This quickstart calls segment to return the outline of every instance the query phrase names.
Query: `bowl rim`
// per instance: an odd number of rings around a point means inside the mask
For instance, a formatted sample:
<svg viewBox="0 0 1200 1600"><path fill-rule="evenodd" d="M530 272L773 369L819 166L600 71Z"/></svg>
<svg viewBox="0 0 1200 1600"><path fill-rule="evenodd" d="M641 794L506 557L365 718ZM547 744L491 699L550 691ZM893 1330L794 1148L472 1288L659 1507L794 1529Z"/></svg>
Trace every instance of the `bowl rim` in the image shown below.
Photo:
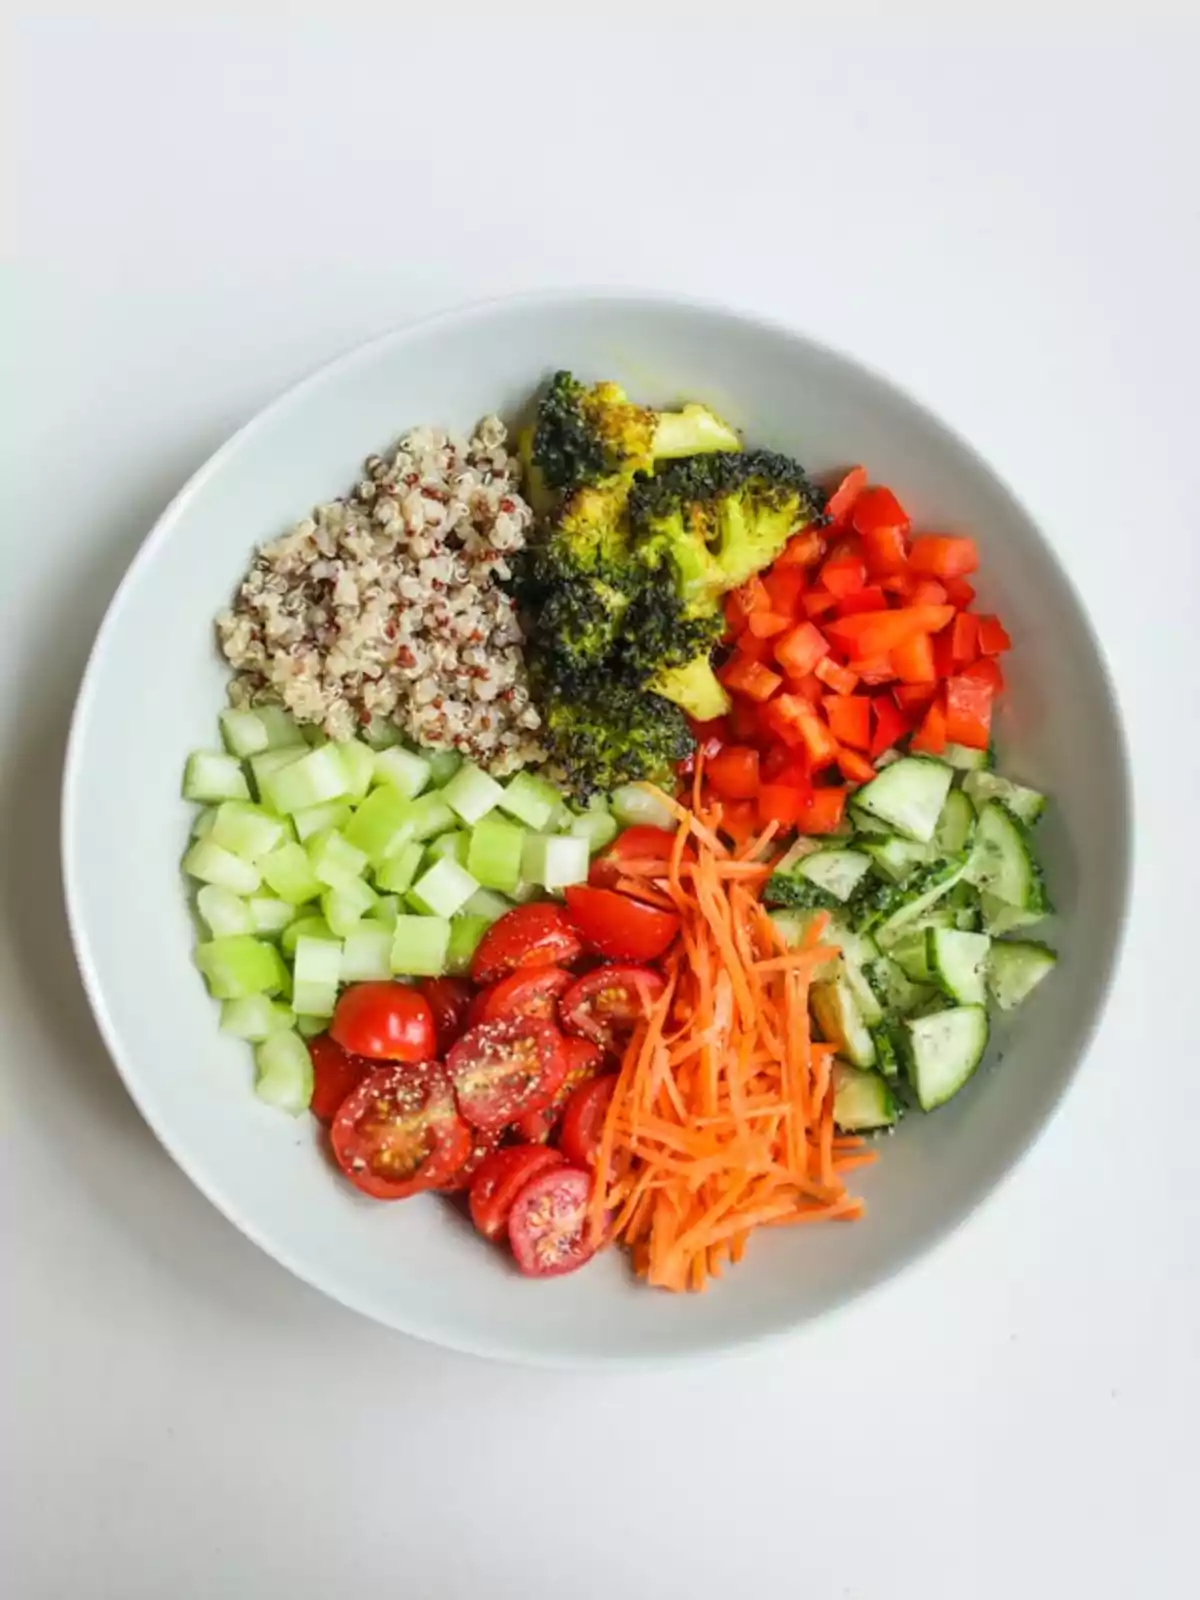
<svg viewBox="0 0 1200 1600"><path fill-rule="evenodd" d="M1135 856L1134 790L1125 715L1109 658L1086 603L1053 544L1004 476L973 444L898 381L858 355L783 320L735 305L661 290L601 286L544 288L469 300L391 326L310 369L250 416L194 471L155 518L110 597L88 653L73 706L65 749L60 796L60 857L68 932L84 991L106 1049L138 1111L162 1147L210 1204L265 1254L314 1290L387 1329L465 1355L532 1367L571 1370L629 1370L728 1359L791 1340L875 1294L957 1234L1016 1172L1056 1117L1094 1044L1108 1010L1127 941ZM203 1168L149 1112L138 1091L138 1074L109 1015L89 944L75 861L83 732L97 688L99 667L126 595L169 538L178 516L244 441L339 373L371 360L380 349L511 311L591 304L632 311L683 312L742 325L779 341L800 344L855 369L943 434L977 469L986 474L1038 536L1046 556L1072 600L1094 655L1112 712L1120 790L1121 842L1113 936L1093 1007L1072 1060L1039 1121L1024 1136L1005 1165L987 1179L962 1210L932 1228L915 1247L825 1307L792 1322L670 1351L587 1356L532 1349L499 1336L478 1338L404 1325L324 1280L273 1240L224 1196L219 1178Z"/></svg>

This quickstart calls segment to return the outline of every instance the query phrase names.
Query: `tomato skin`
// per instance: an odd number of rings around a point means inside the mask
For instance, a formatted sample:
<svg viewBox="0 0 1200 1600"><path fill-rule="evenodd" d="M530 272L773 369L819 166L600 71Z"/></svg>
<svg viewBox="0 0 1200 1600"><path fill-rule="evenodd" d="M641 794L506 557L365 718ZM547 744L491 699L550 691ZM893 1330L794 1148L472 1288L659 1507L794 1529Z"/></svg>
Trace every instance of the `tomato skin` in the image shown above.
<svg viewBox="0 0 1200 1600"><path fill-rule="evenodd" d="M472 1132L456 1110L450 1086L435 1062L421 1065L386 1065L373 1070L343 1102L331 1124L331 1144L335 1158L347 1178L364 1193L381 1200L399 1200L445 1183L459 1170L471 1152Z"/></svg>
<svg viewBox="0 0 1200 1600"><path fill-rule="evenodd" d="M474 993L470 983L459 977L423 978L417 986L429 1005L434 1019L437 1056L443 1057L466 1029L468 1015Z"/></svg>
<svg viewBox="0 0 1200 1600"><path fill-rule="evenodd" d="M678 933L680 922L677 914L645 903L613 890L588 886L574 886L566 889L566 900L573 920L588 945L609 958L639 962L652 961L664 953Z"/></svg>
<svg viewBox="0 0 1200 1600"><path fill-rule="evenodd" d="M583 1084L574 1091L566 1107L559 1136L559 1147L570 1163L590 1170L596 1162L605 1120L617 1083L617 1073L608 1073Z"/></svg>
<svg viewBox="0 0 1200 1600"><path fill-rule="evenodd" d="M522 1140L532 1144L545 1144L558 1124L564 1109L575 1090L603 1071L605 1057L600 1048L589 1040L566 1035L561 1043L567 1066L563 1082L551 1103L537 1111L524 1113L513 1126Z"/></svg>
<svg viewBox="0 0 1200 1600"><path fill-rule="evenodd" d="M470 1188L469 1207L472 1220L477 1230L486 1238L496 1240L505 1235L513 1202L530 1180L540 1173L565 1164L565 1159L560 1152L541 1145L516 1145L497 1150L479 1166Z"/></svg>
<svg viewBox="0 0 1200 1600"><path fill-rule="evenodd" d="M409 986L396 982L368 982L356 984L345 990L339 999L328 1032L348 1052L377 1060L416 1063L432 1058L436 1051L436 1033L432 1011L425 997Z"/></svg>
<svg viewBox="0 0 1200 1600"><path fill-rule="evenodd" d="M594 1246L588 1243L587 1212L591 1189L591 1176L580 1168L565 1165L547 1169L529 1179L513 1202L508 1221L509 1237L517 1267L526 1275L536 1277L558 1276L578 1269L594 1255Z"/></svg>
<svg viewBox="0 0 1200 1600"><path fill-rule="evenodd" d="M612 887L622 874L625 864L634 861L669 861L676 837L672 831L648 825L635 825L628 828L604 851L592 862L588 879L589 885L596 887Z"/></svg>
<svg viewBox="0 0 1200 1600"><path fill-rule="evenodd" d="M552 1022L557 1020L557 999L574 981L571 973L556 965L525 970L520 969L482 992L482 1002L472 1024L499 1021L514 1017L533 1017Z"/></svg>
<svg viewBox="0 0 1200 1600"><path fill-rule="evenodd" d="M628 1034L662 992L665 980L650 968L628 964L610 964L597 968L578 979L561 998L559 1008L561 1024L566 1031L589 1040L604 1049L616 1052L620 1041Z"/></svg>
<svg viewBox="0 0 1200 1600"><path fill-rule="evenodd" d="M557 964L566 966L581 954L582 948L577 931L561 907L544 902L533 902L514 908L496 921L483 936L472 959L471 976L476 984L489 984L521 968Z"/></svg>
<svg viewBox="0 0 1200 1600"><path fill-rule="evenodd" d="M309 1109L318 1120L328 1125L346 1098L358 1085L367 1074L375 1070L375 1064L363 1057L347 1053L327 1032L309 1039L308 1048L313 1067L313 1090Z"/></svg>
<svg viewBox="0 0 1200 1600"><path fill-rule="evenodd" d="M452 1082L459 1111L471 1126L485 1131L502 1128L524 1113L549 1105L561 1085L567 1069L561 1034L553 1024L535 1018L517 1017L480 1024L464 1035L447 1056L446 1070Z"/></svg>
<svg viewBox="0 0 1200 1600"><path fill-rule="evenodd" d="M438 1192L459 1193L468 1191L482 1165L498 1150L501 1133L497 1130L487 1131L471 1129L472 1138L469 1151L461 1166L445 1181L437 1185Z"/></svg>

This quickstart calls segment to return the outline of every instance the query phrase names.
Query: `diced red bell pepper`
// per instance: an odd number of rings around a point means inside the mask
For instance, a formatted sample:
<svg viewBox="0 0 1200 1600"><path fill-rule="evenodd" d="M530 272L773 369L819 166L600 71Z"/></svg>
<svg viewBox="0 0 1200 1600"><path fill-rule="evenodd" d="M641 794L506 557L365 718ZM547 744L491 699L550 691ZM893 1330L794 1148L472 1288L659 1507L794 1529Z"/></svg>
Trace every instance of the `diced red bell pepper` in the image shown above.
<svg viewBox="0 0 1200 1600"><path fill-rule="evenodd" d="M794 566L806 567L814 565L824 555L825 541L819 530L811 529L795 535L791 538L773 564L773 570Z"/></svg>
<svg viewBox="0 0 1200 1600"><path fill-rule="evenodd" d="M731 734L727 718L719 717L705 721L688 718L689 727L698 744L706 748L707 754L709 744L717 746L730 742Z"/></svg>
<svg viewBox="0 0 1200 1600"><path fill-rule="evenodd" d="M756 800L742 800L740 801L723 801L720 828L734 843L740 845L746 843L758 830L758 809Z"/></svg>
<svg viewBox="0 0 1200 1600"><path fill-rule="evenodd" d="M908 602L913 605L941 605L946 603L947 597L945 587L935 579L929 578L921 578L914 584Z"/></svg>
<svg viewBox="0 0 1200 1600"><path fill-rule="evenodd" d="M796 566L786 566L782 568L774 568L764 575L762 581L770 599L772 612L792 618L796 616L800 598L806 587L807 579L803 568Z"/></svg>
<svg viewBox="0 0 1200 1600"><path fill-rule="evenodd" d="M752 633L748 627L737 637L735 645L736 652L751 660L765 662L773 667L773 643L771 638L761 638Z"/></svg>
<svg viewBox="0 0 1200 1600"><path fill-rule="evenodd" d="M757 704L749 700L739 697L734 699L727 719L731 740L741 743L752 743L762 740L764 733Z"/></svg>
<svg viewBox="0 0 1200 1600"><path fill-rule="evenodd" d="M774 611L755 611L747 619L746 632L758 639L769 639L782 633L792 626L793 620L791 613L782 613Z"/></svg>
<svg viewBox="0 0 1200 1600"><path fill-rule="evenodd" d="M841 826L847 795L846 788L839 786L814 789L799 819L798 826L802 833L815 835L835 832Z"/></svg>
<svg viewBox="0 0 1200 1600"><path fill-rule="evenodd" d="M873 686L896 680L896 673L889 656L881 655L855 661L854 670L863 683Z"/></svg>
<svg viewBox="0 0 1200 1600"><path fill-rule="evenodd" d="M951 655L955 666L969 665L975 658L978 651L979 620L973 613L963 611L956 615L950 631L951 645Z"/></svg>
<svg viewBox="0 0 1200 1600"><path fill-rule="evenodd" d="M953 625L949 628L944 629L933 638L933 656L935 675L939 680L951 675L957 668L953 652Z"/></svg>
<svg viewBox="0 0 1200 1600"><path fill-rule="evenodd" d="M836 619L826 625L825 631L829 639L845 650L853 660L891 653L917 635L937 633L951 621L954 613L951 606L907 607L894 610Z"/></svg>
<svg viewBox="0 0 1200 1600"><path fill-rule="evenodd" d="M762 727L773 737L792 750L802 747L804 743L798 707L809 711L808 703L803 697L785 692L776 696L763 707L760 714Z"/></svg>
<svg viewBox="0 0 1200 1600"><path fill-rule="evenodd" d="M888 528L897 530L902 534L907 533L910 524L909 519L893 493L884 486L873 486L863 491L856 500L851 517L851 524L860 535L865 535L878 528Z"/></svg>
<svg viewBox="0 0 1200 1600"><path fill-rule="evenodd" d="M894 700L911 724L918 722L938 693L939 685L937 681L909 684L898 684L893 691Z"/></svg>
<svg viewBox="0 0 1200 1600"><path fill-rule="evenodd" d="M837 616L842 617L887 609L888 603L886 595L880 586L874 585L862 588L839 599L836 608Z"/></svg>
<svg viewBox="0 0 1200 1600"><path fill-rule="evenodd" d="M839 605L838 597L823 589L814 589L805 593L801 600L800 607L806 617L811 620L834 611Z"/></svg>
<svg viewBox="0 0 1200 1600"><path fill-rule="evenodd" d="M973 538L924 534L913 541L909 557L910 569L919 574L940 579L964 577L977 570L979 563L978 548Z"/></svg>
<svg viewBox="0 0 1200 1600"><path fill-rule="evenodd" d="M907 564L908 548L904 530L899 527L886 525L860 532L863 553L869 575L873 578L877 578L901 572Z"/></svg>
<svg viewBox="0 0 1200 1600"><path fill-rule="evenodd" d="M860 590L865 586L867 574L865 563L858 555L834 552L820 569L818 580L829 592L841 599Z"/></svg>
<svg viewBox="0 0 1200 1600"><path fill-rule="evenodd" d="M815 671L799 679L785 678L784 693L802 696L810 705L819 706L825 691L822 680L818 678Z"/></svg>
<svg viewBox="0 0 1200 1600"><path fill-rule="evenodd" d="M905 683L931 683L936 681L933 642L929 633L920 633L891 650L890 658L897 675Z"/></svg>
<svg viewBox="0 0 1200 1600"><path fill-rule="evenodd" d="M834 661L832 657L827 655L819 661L814 669L814 676L836 694L850 695L858 687L859 679L856 673Z"/></svg>
<svg viewBox="0 0 1200 1600"><path fill-rule="evenodd" d="M816 709L803 700L798 700L797 715L801 737L807 753L811 770L815 771L835 760L839 743Z"/></svg>
<svg viewBox="0 0 1200 1600"><path fill-rule="evenodd" d="M760 764L760 779L762 784L786 783L793 787L803 787L809 784L807 765L803 755L781 742L771 742L762 754Z"/></svg>
<svg viewBox="0 0 1200 1600"><path fill-rule="evenodd" d="M803 789L785 784L768 783L761 786L757 799L759 826L764 827L773 821L783 828L793 828L797 826L807 807L812 793L810 788Z"/></svg>
<svg viewBox="0 0 1200 1600"><path fill-rule="evenodd" d="M783 680L779 674L740 651L721 669L720 675L726 687L760 703L767 700L781 687Z"/></svg>
<svg viewBox="0 0 1200 1600"><path fill-rule="evenodd" d="M754 575L743 585L726 596L724 605L726 621L735 635L744 631L750 615L756 611L770 609L769 599L758 577Z"/></svg>
<svg viewBox="0 0 1200 1600"><path fill-rule="evenodd" d="M888 594L903 602L909 601L919 580L906 566L879 578L879 586Z"/></svg>
<svg viewBox="0 0 1200 1600"><path fill-rule="evenodd" d="M1011 637L995 615L981 614L976 618L978 638L977 642L978 654L989 657L1005 652L1010 649L1012 644Z"/></svg>
<svg viewBox="0 0 1200 1600"><path fill-rule="evenodd" d="M775 642L774 649L775 658L789 678L800 678L811 672L819 660L829 652L829 644L820 630L810 620L796 625Z"/></svg>
<svg viewBox="0 0 1200 1600"><path fill-rule="evenodd" d="M874 761L910 732L911 724L888 694L872 696L874 726L869 753Z"/></svg>
<svg viewBox="0 0 1200 1600"><path fill-rule="evenodd" d="M844 778L850 783L861 784L869 783L876 775L875 770L869 761L856 751L844 747L839 750L837 757L837 765Z"/></svg>
<svg viewBox="0 0 1200 1600"><path fill-rule="evenodd" d="M831 734L840 745L848 746L860 751L869 751L871 742L871 701L865 696L825 695L822 704Z"/></svg>
<svg viewBox="0 0 1200 1600"><path fill-rule="evenodd" d="M855 504L867 485L867 472L863 466L857 465L848 470L827 500L826 513L833 524L840 525L847 520Z"/></svg>
<svg viewBox="0 0 1200 1600"><path fill-rule="evenodd" d="M759 768L760 756L758 750L748 745L731 744L725 746L707 761L705 772L710 785L722 799L736 800L751 799L757 795L760 784Z"/></svg>
<svg viewBox="0 0 1200 1600"><path fill-rule="evenodd" d="M1004 676L998 661L993 657L984 657L964 668L961 675L970 678L975 678L991 686L993 693L999 694L1004 688Z"/></svg>
<svg viewBox="0 0 1200 1600"><path fill-rule="evenodd" d="M965 578L949 577L942 580L947 593L948 602L960 609L965 609L974 603L976 596L975 588Z"/></svg>
<svg viewBox="0 0 1200 1600"><path fill-rule="evenodd" d="M919 727L911 740L910 749L915 752L941 756L947 744L946 717L941 696L932 701Z"/></svg>
<svg viewBox="0 0 1200 1600"><path fill-rule="evenodd" d="M979 677L953 676L946 681L945 689L946 709L945 718L946 736L949 741L975 749L986 749L990 740L992 710L995 690Z"/></svg>

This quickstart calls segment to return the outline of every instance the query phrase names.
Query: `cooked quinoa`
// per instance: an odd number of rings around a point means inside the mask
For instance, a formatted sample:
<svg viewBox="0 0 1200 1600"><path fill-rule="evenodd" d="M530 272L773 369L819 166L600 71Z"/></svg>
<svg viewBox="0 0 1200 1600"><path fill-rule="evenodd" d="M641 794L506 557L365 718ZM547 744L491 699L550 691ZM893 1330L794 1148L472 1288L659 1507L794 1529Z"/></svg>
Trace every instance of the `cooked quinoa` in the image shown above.
<svg viewBox="0 0 1200 1600"><path fill-rule="evenodd" d="M216 618L219 644L236 673L229 692L234 705L281 701L301 723L319 723L332 739L347 739L373 721L393 721L412 741L434 749L457 749L498 776L543 759L539 715L529 696L517 612L499 583L510 576L509 557L523 546L534 515L519 491L519 462L507 450L504 424L488 415L467 443L436 428L421 427L403 436L393 458L368 457L364 477L349 496L320 506L287 533L260 549L230 608Z"/></svg>

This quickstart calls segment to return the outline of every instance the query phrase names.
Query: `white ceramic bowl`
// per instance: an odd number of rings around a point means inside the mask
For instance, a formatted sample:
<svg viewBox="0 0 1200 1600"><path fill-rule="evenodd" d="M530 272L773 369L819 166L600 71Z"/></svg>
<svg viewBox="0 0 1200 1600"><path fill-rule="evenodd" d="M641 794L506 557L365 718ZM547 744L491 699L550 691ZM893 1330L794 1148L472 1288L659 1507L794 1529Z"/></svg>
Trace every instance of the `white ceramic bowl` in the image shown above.
<svg viewBox="0 0 1200 1600"><path fill-rule="evenodd" d="M546 295L478 306L387 335L325 368L282 397L226 444L176 497L140 550L102 624L76 708L65 777L63 843L69 913L84 981L108 1047L145 1118L191 1179L241 1230L292 1271L346 1304L400 1330L473 1353L538 1362L603 1362L709 1353L784 1332L890 1276L962 1220L1031 1143L1073 1074L1096 1024L1113 967L1126 900L1130 834L1127 774L1118 717L1096 640L1050 547L994 473L945 427L881 378L810 340L741 315L672 300L610 295ZM1062 948L1060 968L1002 1034L1003 1057L934 1117L910 1117L861 1184L870 1212L858 1225L778 1231L755 1240L743 1264L702 1297L675 1297L636 1286L615 1250L577 1275L538 1284L522 1279L439 1198L388 1206L363 1199L329 1170L310 1119L290 1120L255 1100L248 1048L218 1034L216 1012L189 957L193 938L178 866L190 819L178 787L185 752L213 744L226 681L210 622L243 573L254 546L353 482L363 457L419 422L468 427L485 410L516 415L548 372L562 365L590 378L615 378L644 400L705 399L756 443L792 453L817 473L860 460L897 491L919 526L973 533L982 544L981 606L1001 613L1015 638L997 733L1005 771L1049 791L1055 802L1039 833L1051 889L1060 911L1050 937Z"/></svg>

